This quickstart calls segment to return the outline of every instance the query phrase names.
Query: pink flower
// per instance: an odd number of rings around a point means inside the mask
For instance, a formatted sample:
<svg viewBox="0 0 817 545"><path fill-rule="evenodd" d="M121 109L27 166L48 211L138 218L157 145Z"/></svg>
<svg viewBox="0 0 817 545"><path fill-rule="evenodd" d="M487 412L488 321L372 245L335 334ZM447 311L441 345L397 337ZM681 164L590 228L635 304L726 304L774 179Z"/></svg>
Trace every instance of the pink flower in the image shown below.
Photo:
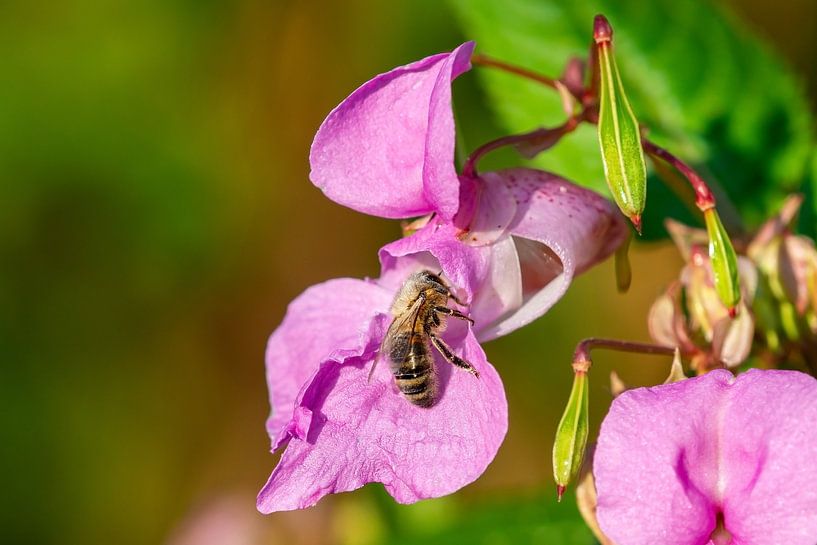
<svg viewBox="0 0 817 545"><path fill-rule="evenodd" d="M434 218L422 232L381 249L381 260L423 250L422 245L439 238L439 228L450 235L447 243L456 238L469 246L495 246L492 252L481 254L484 262L467 274L493 276L493 290L479 290L480 300L473 303L492 308L497 315L479 325L493 328L482 336L491 339L519 327L544 314L564 293L575 275L608 257L624 239L627 229L614 206L600 196L546 172L520 168L486 173L478 177L458 176L454 165L455 139L451 88L452 80L469 69L474 43L469 41L449 53L435 55L377 76L357 89L327 116L315 137L310 154L311 180L332 200L359 211L388 218L408 218L430 214ZM455 286L461 286L459 279L451 278Z"/></svg>
<svg viewBox="0 0 817 545"><path fill-rule="evenodd" d="M477 479L494 457L507 429L507 404L502 383L478 343L507 333L539 317L564 294L574 275L611 255L627 231L615 208L602 197L551 174L529 169L512 169L475 178L458 177L454 165L454 129L450 82L468 67L472 46L469 42L449 54L437 55L378 76L357 90L330 114L316 135L311 154L312 179L331 199L362 212L393 218L427 215L416 232L380 249L381 275L377 280L337 279L312 287L292 302L281 325L271 336L267 351L267 376L273 413L266 424L275 449L287 447L258 499L258 509L265 513L311 506L326 494L356 489L370 482L381 482L397 501L406 503L450 493ZM480 374L478 378L438 358L435 365L442 391L431 408L414 407L397 389L388 364L380 363L370 382L366 378L393 317L389 312L394 297L411 273L421 270L440 272L475 325L453 320L443 337L455 354L470 362Z"/></svg>
<svg viewBox="0 0 817 545"><path fill-rule="evenodd" d="M703 376L671 384L627 391L616 399L602 425L594 462L598 501L598 521L604 533L618 545L696 545L705 543L743 545L813 545L817 540L817 427L817 380L800 372L751 370L736 377L726 370L715 370Z"/></svg>

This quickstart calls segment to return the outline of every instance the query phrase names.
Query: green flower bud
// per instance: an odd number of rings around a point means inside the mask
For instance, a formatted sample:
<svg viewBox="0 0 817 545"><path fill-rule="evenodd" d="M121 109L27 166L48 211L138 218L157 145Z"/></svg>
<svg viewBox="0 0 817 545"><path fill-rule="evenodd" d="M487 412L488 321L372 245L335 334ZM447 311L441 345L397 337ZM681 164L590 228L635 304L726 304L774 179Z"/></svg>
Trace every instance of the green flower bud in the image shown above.
<svg viewBox="0 0 817 545"><path fill-rule="evenodd" d="M557 486L559 500L568 484L575 479L581 469L586 447L589 430L589 405L587 365L580 362L574 364L575 373L573 384L566 408L557 429L553 450L553 462L554 476Z"/></svg>
<svg viewBox="0 0 817 545"><path fill-rule="evenodd" d="M713 272L715 288L719 299L729 311L730 315L735 315L740 298L740 286L736 253L729 237L725 230L715 209L711 208L704 211L704 215L709 241L709 255Z"/></svg>
<svg viewBox="0 0 817 545"><path fill-rule="evenodd" d="M631 285L632 273L629 257L629 247L633 236L629 232L625 239L615 252L615 273L618 293L626 293Z"/></svg>
<svg viewBox="0 0 817 545"><path fill-rule="evenodd" d="M646 166L642 148L639 124L631 108L625 93L612 51L612 28L603 16L597 15L594 26L594 38L598 54L599 82L599 106L598 135L606 179L615 201L623 214L629 218L640 233L641 227L641 215L645 207L646 193Z"/></svg>

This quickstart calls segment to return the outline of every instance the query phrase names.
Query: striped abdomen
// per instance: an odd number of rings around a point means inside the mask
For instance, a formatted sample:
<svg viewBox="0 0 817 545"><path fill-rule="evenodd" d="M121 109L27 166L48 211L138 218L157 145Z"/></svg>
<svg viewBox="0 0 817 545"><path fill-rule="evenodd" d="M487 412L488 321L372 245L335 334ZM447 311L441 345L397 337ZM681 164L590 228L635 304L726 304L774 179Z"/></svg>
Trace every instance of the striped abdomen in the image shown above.
<svg viewBox="0 0 817 545"><path fill-rule="evenodd" d="M433 371L433 362L428 345L423 335L416 334L412 337L409 333L398 336L395 340L391 350L392 362L392 369L397 386L407 399L417 406L430 407L436 400L436 378Z"/></svg>

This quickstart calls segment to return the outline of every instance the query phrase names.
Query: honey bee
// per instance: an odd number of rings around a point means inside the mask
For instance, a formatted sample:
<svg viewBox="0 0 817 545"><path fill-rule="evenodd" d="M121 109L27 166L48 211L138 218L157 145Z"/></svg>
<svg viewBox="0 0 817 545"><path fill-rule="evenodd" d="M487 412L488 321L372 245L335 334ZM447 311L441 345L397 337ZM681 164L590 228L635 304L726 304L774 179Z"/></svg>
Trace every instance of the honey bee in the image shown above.
<svg viewBox="0 0 817 545"><path fill-rule="evenodd" d="M386 334L369 376L373 373L375 364L382 357L388 360L398 388L411 403L421 407L431 407L437 400L437 382L434 370L434 359L431 352L431 345L449 362L479 377L479 374L472 364L454 354L452 349L438 336L444 330L447 317L453 317L473 323L470 317L457 310L447 307L449 298L462 305L438 274L425 270L411 275L397 294L391 308L394 318Z"/></svg>

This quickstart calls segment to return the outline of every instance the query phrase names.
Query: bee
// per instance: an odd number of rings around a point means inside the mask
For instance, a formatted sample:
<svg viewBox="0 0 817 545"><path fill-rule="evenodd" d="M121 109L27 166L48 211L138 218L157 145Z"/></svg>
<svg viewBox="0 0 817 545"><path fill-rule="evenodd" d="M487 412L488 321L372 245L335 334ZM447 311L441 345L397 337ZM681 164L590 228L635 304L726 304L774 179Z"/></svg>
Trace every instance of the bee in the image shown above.
<svg viewBox="0 0 817 545"><path fill-rule="evenodd" d="M461 312L447 306L449 299L462 305L438 274L425 270L411 275L397 294L392 305L391 312L394 318L386 334L369 376L374 372L374 366L381 357L388 360L398 388L411 403L421 407L431 407L437 400L437 382L434 370L434 360L431 350L432 346L449 362L479 377L479 374L472 364L454 354L452 349L438 336L445 328L447 316L467 321L473 325L473 320Z"/></svg>

